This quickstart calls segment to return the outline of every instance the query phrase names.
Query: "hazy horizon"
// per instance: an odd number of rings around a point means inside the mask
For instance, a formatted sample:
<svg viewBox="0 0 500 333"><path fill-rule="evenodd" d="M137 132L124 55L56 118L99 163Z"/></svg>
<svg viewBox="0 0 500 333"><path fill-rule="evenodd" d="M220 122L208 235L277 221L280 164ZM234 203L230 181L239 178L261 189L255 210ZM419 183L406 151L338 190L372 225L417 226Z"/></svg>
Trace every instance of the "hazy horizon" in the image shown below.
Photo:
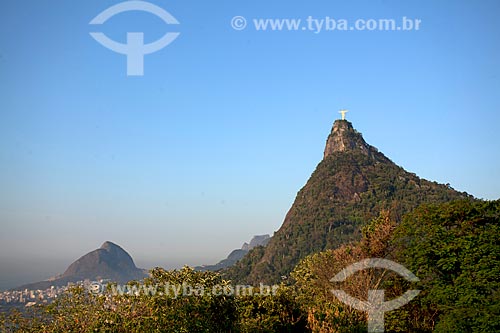
<svg viewBox="0 0 500 333"><path fill-rule="evenodd" d="M9 260L9 258L0 258L0 266L2 269L2 277L0 280L0 290L8 290L26 284L46 280L57 275L64 273L70 264L78 259L85 254L98 248L98 246L78 256L70 259L56 259L52 258L34 259L27 258L23 260ZM205 261L202 259L193 259L170 261L167 259L152 260L146 259L138 259L134 258L133 253L128 252L133 258L137 267L144 269L151 269L155 267L161 267L167 269L178 269L186 265L194 267L200 265L214 263L210 258ZM128 251L126 247L123 247L125 251ZM218 261L224 258L220 258L215 261Z"/></svg>

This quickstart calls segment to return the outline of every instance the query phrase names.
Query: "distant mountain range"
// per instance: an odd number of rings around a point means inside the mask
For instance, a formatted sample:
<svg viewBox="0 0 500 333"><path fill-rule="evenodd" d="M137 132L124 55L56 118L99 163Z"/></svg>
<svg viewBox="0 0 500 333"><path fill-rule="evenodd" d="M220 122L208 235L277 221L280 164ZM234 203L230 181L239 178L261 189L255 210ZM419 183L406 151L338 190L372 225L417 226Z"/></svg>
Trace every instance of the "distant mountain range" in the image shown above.
<svg viewBox="0 0 500 333"><path fill-rule="evenodd" d="M240 249L236 249L231 252L226 259L222 260L216 264L212 265L207 265L199 266L195 267L196 270L209 271L217 271L231 266L244 257L249 251L258 246L266 246L270 239L270 235L266 234L264 235L257 235L252 238L249 243L244 243Z"/></svg>
<svg viewBox="0 0 500 333"><path fill-rule="evenodd" d="M121 247L107 240L101 247L86 254L71 264L62 275L56 276L48 280L22 285L12 290L22 290L26 289L31 290L44 290L54 286L63 286L70 282L82 281L86 279L93 280L97 280L104 279L120 283L125 283L132 280L140 280L147 276L147 271L136 267L132 257Z"/></svg>
<svg viewBox="0 0 500 333"><path fill-rule="evenodd" d="M335 120L324 150L324 157L305 185L298 193L292 206L288 212L280 229L275 233L265 248L257 247L251 250L233 266L224 271L224 276L236 282L253 284L264 283L275 283L288 274L300 260L310 254L333 248L360 238L360 228L378 215L383 210L388 210L393 220L399 222L404 215L424 203L437 203L470 197L467 193L456 191L449 186L425 180L397 165L374 147L366 143L361 134L355 130L348 120Z"/></svg>

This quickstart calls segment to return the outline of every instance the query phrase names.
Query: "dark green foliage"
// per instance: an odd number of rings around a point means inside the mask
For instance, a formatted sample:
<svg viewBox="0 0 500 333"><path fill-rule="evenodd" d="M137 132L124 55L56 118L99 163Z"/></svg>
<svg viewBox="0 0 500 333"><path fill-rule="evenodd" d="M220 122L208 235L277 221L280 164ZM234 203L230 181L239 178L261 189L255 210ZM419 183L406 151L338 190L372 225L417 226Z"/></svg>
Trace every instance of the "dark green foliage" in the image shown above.
<svg viewBox="0 0 500 333"><path fill-rule="evenodd" d="M144 286L181 286L185 285L193 288L193 296L175 296L173 292L167 297L158 292L153 296L147 295L138 301L144 304L146 309L152 316L149 324L151 328L167 328L171 332L234 332L236 328L237 311L235 298L231 295L213 295L212 290L216 285L227 286L229 282L221 279L220 275L209 272L197 272L187 266L180 270L168 271L158 268L151 271L151 277L144 280ZM203 295L196 295L196 290L203 290ZM144 326L138 324L138 329ZM131 303L132 308L136 305Z"/></svg>
<svg viewBox="0 0 500 333"><path fill-rule="evenodd" d="M395 241L398 247L397 258L421 279L421 294L413 312L418 314L418 320L407 323L408 330L447 332L500 332L500 201L487 202L459 201L451 203L438 205L424 205L407 216L398 228Z"/></svg>
<svg viewBox="0 0 500 333"><path fill-rule="evenodd" d="M361 238L360 229L363 223L376 217L381 210L388 209L396 222L400 221L403 214L412 210L422 203L429 202L444 202L468 196L464 193L460 193L446 186L420 179L415 175L407 172L393 163L382 154L377 152L367 155L360 151L334 152L319 164L307 183L299 192L279 231L277 231L265 249L255 249L234 266L225 272L225 276L230 279L247 283L273 283L279 281L281 276L286 276L300 260L309 254L336 247Z"/></svg>
<svg viewBox="0 0 500 333"><path fill-rule="evenodd" d="M301 307L296 298L293 288L286 287L281 285L276 294L272 296L243 296L238 298L238 304L240 316L240 328L242 333L252 333L256 332L269 333L303 333L308 331L306 327L307 323L307 318L306 313L302 311Z"/></svg>
<svg viewBox="0 0 500 333"><path fill-rule="evenodd" d="M234 268L230 268L231 274L231 279L235 281L244 281L250 274L252 269L261 261L263 256L265 252L265 248L262 246L258 246L250 250L248 254L241 259L237 264L237 266L232 266L240 268L238 269ZM223 275L226 276L229 275L223 271Z"/></svg>

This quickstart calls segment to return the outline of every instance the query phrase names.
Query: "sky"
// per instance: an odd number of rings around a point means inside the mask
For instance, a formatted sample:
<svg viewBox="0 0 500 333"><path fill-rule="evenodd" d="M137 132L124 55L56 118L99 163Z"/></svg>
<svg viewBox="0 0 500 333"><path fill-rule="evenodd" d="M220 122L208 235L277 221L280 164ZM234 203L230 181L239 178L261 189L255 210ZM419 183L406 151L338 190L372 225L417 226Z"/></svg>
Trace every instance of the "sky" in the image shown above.
<svg viewBox="0 0 500 333"><path fill-rule="evenodd" d="M500 123L500 3L496 0L417 1L383 0L251 1L149 0L175 17L179 24L168 24L155 14L138 10L118 13L100 26L88 23L102 11L123 1L98 0L1 0L0 13L0 289L43 279L62 272L71 262L108 240L119 244L132 255L138 266L148 268L159 265L169 268L215 263L256 234L271 234L279 228L296 195L322 158L324 144L340 108L350 109L347 118L367 141L407 170L487 200L500 198L500 136L497 129ZM172 43L156 52L144 56L144 76L127 76L127 56L106 48L89 35L97 31L120 43L127 43L127 32L143 32L145 44L154 42L168 32L180 33ZM419 30L399 31L309 29L308 20L345 20L351 24L359 20L393 19L399 24L403 17L421 20ZM298 30L258 30L254 23L261 19L301 19ZM243 28L237 16L245 17L247 25Z"/></svg>

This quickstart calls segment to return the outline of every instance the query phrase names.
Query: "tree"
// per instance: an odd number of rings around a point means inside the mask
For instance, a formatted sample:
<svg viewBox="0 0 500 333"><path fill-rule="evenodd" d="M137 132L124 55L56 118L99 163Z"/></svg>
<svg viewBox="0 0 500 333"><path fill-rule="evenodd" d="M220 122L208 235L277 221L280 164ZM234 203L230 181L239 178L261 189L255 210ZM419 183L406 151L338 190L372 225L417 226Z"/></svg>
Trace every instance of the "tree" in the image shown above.
<svg viewBox="0 0 500 333"><path fill-rule="evenodd" d="M418 302L412 305L419 308L416 314L420 317L407 320L408 330L444 332L500 332L500 200L491 202L463 200L439 205L424 205L405 217L402 224L398 228L395 235L394 243L397 247L397 257L421 279L419 287L422 291Z"/></svg>
<svg viewBox="0 0 500 333"><path fill-rule="evenodd" d="M378 217L374 219L362 229L362 237L361 241L342 246L338 249L325 251L305 257L292 273L292 277L295 281L295 285L298 291L300 302L308 313L308 327L314 332L366 332L366 314L347 306L336 298L330 290L340 288L353 297L366 300L368 295L368 290L385 288L387 295L391 296L397 294L400 290L397 276L390 271L377 269L365 269L348 278L337 287L330 281L335 275L348 266L367 258L386 258L391 252L390 241L396 224L390 217L390 211L382 211Z"/></svg>

